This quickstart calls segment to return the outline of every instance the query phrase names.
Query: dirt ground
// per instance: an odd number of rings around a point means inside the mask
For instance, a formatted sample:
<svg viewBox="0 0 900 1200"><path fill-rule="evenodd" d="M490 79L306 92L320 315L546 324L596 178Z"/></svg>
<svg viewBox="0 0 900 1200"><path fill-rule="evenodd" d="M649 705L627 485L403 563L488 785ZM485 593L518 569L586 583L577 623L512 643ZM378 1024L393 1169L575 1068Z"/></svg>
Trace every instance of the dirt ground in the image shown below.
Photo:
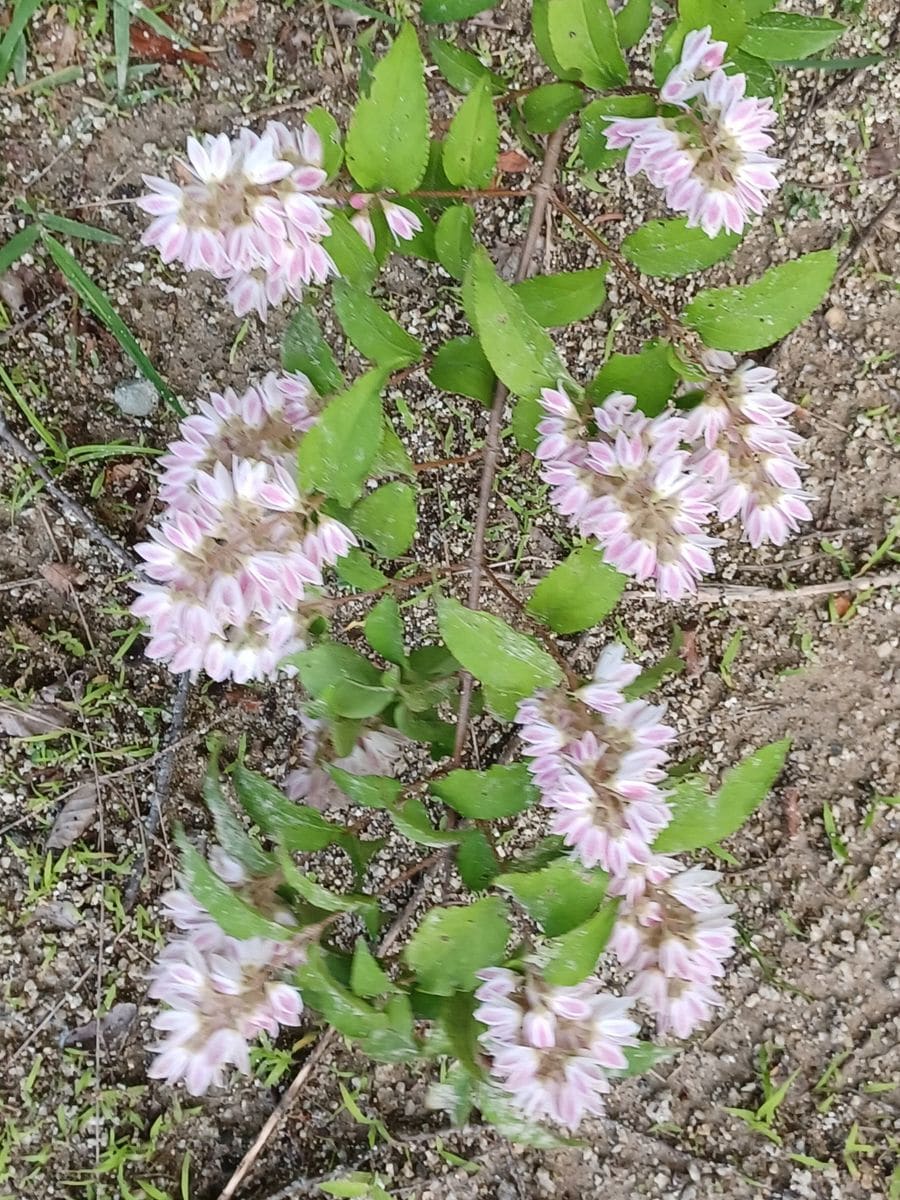
<svg viewBox="0 0 900 1200"><path fill-rule="evenodd" d="M716 774L753 746L790 735L789 763L770 801L730 845L725 890L739 907L741 940L725 984L726 1008L670 1062L613 1089L606 1118L591 1125L579 1146L545 1153L512 1146L482 1127L453 1131L423 1104L430 1072L371 1065L339 1042L310 1079L238 1194L246 1200L315 1196L317 1178L352 1169L377 1172L392 1195L428 1200L818 1198L900 1197L900 986L896 889L900 819L900 591L894 586L849 593L846 579L865 566L872 579L896 570L897 556L885 543L900 514L898 377L900 282L895 266L900 212L883 210L898 186L900 78L891 60L872 70L790 74L778 136L788 180L770 212L745 239L734 262L705 274L703 284L751 278L772 261L839 244L842 270L820 312L770 354L785 394L799 403L815 523L782 551L755 552L733 539L719 558L719 584L748 586L749 595L664 607L636 590L625 598L619 627L647 666L666 653L673 620L686 632L685 670L661 688L679 733L678 756ZM306 1052L286 1041L262 1056L255 1076L199 1101L147 1080L145 973L163 938L157 901L175 866L167 838L179 819L194 834L206 827L198 792L208 731L247 732L250 764L277 779L297 764L299 694L291 682L267 689L198 683L191 688L169 796L133 910L122 903L139 859L177 685L132 643L127 573L46 494L0 442L0 704L27 700L31 724L0 727L0 1044L7 1066L0 1084L0 1199L214 1200L273 1108ZM96 79L111 44L89 29L93 5L69 32L58 4L40 16L28 80L80 62L83 80L37 93L7 84L0 94L0 245L15 230L15 197L119 233L122 246L85 245L77 252L186 405L213 386L237 385L277 365L285 314L243 326L227 312L215 282L166 268L137 242L145 220L132 204L143 171L163 173L191 130L220 131L325 104L344 124L360 60L354 42L371 24L322 5L231 0L211 26L208 5L174 5L175 23L211 56L212 67L166 65L133 86L149 91L123 112ZM112 395L134 368L37 251L0 284L7 329L0 333L0 362L38 419L70 448L121 441L126 448L109 460L85 452L54 460L5 391L7 421L122 546L137 541L153 512L152 458L128 447L164 447L175 423L161 402L146 419L123 416ZM530 465L506 448L488 533L491 555L524 589L565 552L566 540ZM417 461L468 452L483 433L483 411L434 391L420 373L402 383L411 428L395 420ZM468 554L478 472L464 467L424 476L416 556L428 564ZM465 327L451 281L435 267L396 258L382 289L397 317L431 348ZM591 379L614 321L617 350L634 350L654 322L611 271L608 301L598 317L557 337L575 377ZM520 85L545 76L528 47L524 5L506 4L450 32ZM621 212L605 229L615 241L646 216L662 216L660 197L612 172L590 191L572 168L562 175L570 202L587 218ZM894 0L847 0L806 7L852 23L837 52L844 57L898 49ZM479 234L502 267L513 261L528 209L485 210ZM535 264L553 270L594 263L593 251L556 225L546 231ZM789 1084L768 1138L726 1110L758 1108L767 1083ZM74 795L86 814L83 833L65 850L47 850L55 820ZM614 630L562 642L585 671ZM100 1043L84 1025L118 1004L119 1025ZM340 1083L385 1133L357 1122L342 1104ZM679 281L659 293L678 307L698 285ZM382 870L399 874L410 849L398 840ZM452 111L438 76L432 82L437 121ZM793 589L832 581L834 601ZM476 735L488 755L492 729L483 721Z"/></svg>

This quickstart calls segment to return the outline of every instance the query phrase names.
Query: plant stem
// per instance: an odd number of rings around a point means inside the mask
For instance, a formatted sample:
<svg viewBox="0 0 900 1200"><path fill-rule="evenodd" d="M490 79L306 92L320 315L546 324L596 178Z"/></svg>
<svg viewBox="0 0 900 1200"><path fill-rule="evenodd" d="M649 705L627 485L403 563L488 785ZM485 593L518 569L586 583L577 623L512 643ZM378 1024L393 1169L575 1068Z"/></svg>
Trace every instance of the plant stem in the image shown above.
<svg viewBox="0 0 900 1200"><path fill-rule="evenodd" d="M477 513L470 556L471 571L467 605L473 611L479 610L487 521L500 449L500 435L504 406L509 392L503 383L497 382L486 437ZM517 264L514 282L522 282L527 276L547 209L553 198L553 183L567 128L563 125L549 138L539 179L532 191L534 203L524 243ZM470 721L473 680L471 674L465 673L461 687L453 761L457 766L463 756Z"/></svg>

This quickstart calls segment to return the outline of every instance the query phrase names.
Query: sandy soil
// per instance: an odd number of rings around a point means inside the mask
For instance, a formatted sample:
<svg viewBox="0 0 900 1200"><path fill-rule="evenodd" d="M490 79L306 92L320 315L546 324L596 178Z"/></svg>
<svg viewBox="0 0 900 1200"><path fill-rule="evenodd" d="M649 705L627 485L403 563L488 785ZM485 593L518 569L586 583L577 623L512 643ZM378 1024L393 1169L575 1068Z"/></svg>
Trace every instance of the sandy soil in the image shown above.
<svg viewBox="0 0 900 1200"><path fill-rule="evenodd" d="M842 619L794 587L831 580L842 613L845 577L867 563L897 519L899 297L894 250L900 228L897 210L876 220L897 185L900 85L890 63L874 71L794 74L783 101L787 187L731 263L704 276L703 283L751 278L772 261L839 243L843 268L822 310L770 354L786 394L801 404L815 525L780 552L754 553L734 540L720 558L721 581L757 587L751 598L662 608L636 592L625 599L621 623L647 665L665 653L674 619L688 632L687 669L662 688L680 732L679 755L717 773L754 745L790 735L790 762L768 804L732 844L726 889L739 908L742 942L726 984L727 1008L671 1062L613 1090L607 1119L592 1126L579 1147L544 1153L510 1146L484 1128L451 1131L423 1106L428 1073L372 1065L340 1045L313 1076L239 1194L251 1200L317 1195L314 1179L344 1169L377 1170L392 1194L424 1200L629 1199L888 1197L898 1149L900 986L895 888L900 811L876 800L900 792L897 701L900 616L897 588L873 588ZM149 845L150 873L130 914L120 904L143 840L158 745L171 718L175 681L123 643L129 592L121 567L54 505L0 444L0 700L31 699L55 737L24 741L0 734L0 878L4 1078L0 1084L0 1198L178 1196L186 1155L193 1200L216 1197L296 1068L271 1086L247 1079L198 1103L147 1081L145 971L161 940L157 903L175 864L166 839L178 819L193 833L206 825L198 794L207 731L247 732L251 764L279 778L298 761L297 690L195 685L160 834ZM334 44L345 50L351 82L356 70L356 18L334 8L334 39L317 8L239 0L212 29L196 4L179 6L179 24L198 43L215 47L213 69L165 66L143 85L165 89L121 114L93 78L41 94L0 92L0 241L14 231L13 196L119 233L123 246L85 245L78 258L106 289L163 374L188 403L214 385L239 384L277 364L283 315L239 333L213 282L167 270L137 243L144 218L131 204L143 171L163 171L187 133L291 116L318 102L345 118L351 95ZM134 372L109 334L75 303L48 261L28 258L1 286L13 329L0 336L0 359L41 420L72 446L111 442L163 447L175 425L161 403L146 420L122 416L111 393ZM507 449L488 531L493 555L526 586L564 553L565 540L527 466ZM66 466L57 480L126 546L140 535L153 510L152 460L128 451L112 461ZM459 468L425 478L416 553L426 563L467 554L478 473ZM449 280L438 270L398 258L383 289L399 319L432 347L465 327ZM403 383L403 399L417 419L407 439L417 461L466 452L483 432L483 414L434 392L418 374ZM596 370L612 320L624 318L615 347L633 350L654 323L610 273L609 298L600 316L558 338L571 369L586 379ZM537 77L519 6L508 5L458 35L521 83ZM610 173L603 193L585 190L571 170L562 181L585 217L620 210L613 239L660 210L659 197ZM839 48L847 56L898 46L892 0L831 6L854 26ZM89 41L83 21L69 47L56 6L38 23L39 59L28 78L53 70L63 51L87 66L106 43ZM63 854L44 850L53 821L76 787L99 801L82 838ZM761 1103L760 1052L776 1085L793 1078L768 1141L724 1110ZM481 236L501 265L512 258L528 213L501 207L485 214ZM594 262L592 250L553 227L536 258L551 271ZM79 1028L115 1003L137 1005L137 1015L99 1047ZM383 1121L392 1140L375 1140L341 1108L340 1081ZM609 632L566 645L585 669ZM34 433L5 394L4 411L17 432L37 449ZM409 848L397 842L381 870L402 871ZM678 282L660 293L679 305L695 285ZM868 569L873 578L896 567L889 551ZM450 101L435 78L435 113L447 115ZM489 748L492 730L482 722L478 744ZM730 669L722 655L741 637Z"/></svg>

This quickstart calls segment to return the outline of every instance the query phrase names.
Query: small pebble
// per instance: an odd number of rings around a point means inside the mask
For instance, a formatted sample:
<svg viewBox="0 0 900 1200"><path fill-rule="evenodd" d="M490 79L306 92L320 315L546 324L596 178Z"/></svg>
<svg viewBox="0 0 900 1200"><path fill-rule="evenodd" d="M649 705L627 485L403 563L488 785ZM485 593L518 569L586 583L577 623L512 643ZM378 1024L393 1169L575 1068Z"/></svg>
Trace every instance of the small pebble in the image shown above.
<svg viewBox="0 0 900 1200"><path fill-rule="evenodd" d="M826 323L832 332L839 332L845 329L848 323L847 315L844 309L837 306L833 306L826 311L825 316Z"/></svg>
<svg viewBox="0 0 900 1200"><path fill-rule="evenodd" d="M137 417L148 417L155 409L158 402L158 394L153 384L142 378L136 378L130 381L117 385L114 392L114 400L121 412L126 415Z"/></svg>

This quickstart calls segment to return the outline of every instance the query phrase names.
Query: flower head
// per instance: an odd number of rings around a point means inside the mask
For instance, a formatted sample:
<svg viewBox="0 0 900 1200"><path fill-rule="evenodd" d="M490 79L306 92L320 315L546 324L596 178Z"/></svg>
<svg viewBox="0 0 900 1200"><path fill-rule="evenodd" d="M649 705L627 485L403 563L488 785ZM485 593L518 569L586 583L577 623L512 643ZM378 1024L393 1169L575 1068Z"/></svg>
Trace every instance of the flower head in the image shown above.
<svg viewBox="0 0 900 1200"><path fill-rule="evenodd" d="M285 925L285 940L279 941L261 938L237 939L226 935L210 915L187 891L175 891L164 898L164 906L182 932L169 941L151 970L149 995L168 1006L154 1017L152 1025L164 1035L154 1047L157 1055L147 1073L171 1085L183 1079L190 1094L199 1095L225 1082L225 1070L230 1064L245 1074L249 1069L249 1042L263 1032L276 1037L282 1025L297 1025L304 1005L297 989L281 978L282 973L304 959L300 940L290 935L291 917L266 881L255 881L254 902L266 904L266 891L273 920ZM241 866L216 846L209 863L224 882L236 889L249 882Z"/></svg>
<svg viewBox="0 0 900 1200"><path fill-rule="evenodd" d="M310 125L294 131L279 122L269 122L260 136L245 128L232 138L222 134L187 139L187 160L179 162L180 183L153 176L143 176L150 191L137 202L153 219L142 238L144 244L156 246L164 262L180 261L189 270L202 270L229 281L228 296L238 316L255 309L265 321L269 305L278 305L289 295L299 300L306 283L321 283L337 269L321 243L328 235L332 201L318 193L326 180L321 139Z"/></svg>
<svg viewBox="0 0 900 1200"><path fill-rule="evenodd" d="M742 74L728 75L721 68L726 44L710 41L710 27L690 33L685 40L682 57L661 88L661 100L679 107L677 115L617 119L607 127L605 136L609 149L628 149L625 166L629 176L643 171L654 186L664 189L669 207L686 214L688 227L699 226L712 238L724 230L740 234L752 216L762 213L771 192L778 188L777 172L782 162L766 153L774 141L767 131L777 119L770 99L746 96L746 79Z"/></svg>
<svg viewBox="0 0 900 1200"><path fill-rule="evenodd" d="M573 428L572 418L556 416L558 402L542 396L542 406L551 415L538 425L541 440L535 454L543 463L542 478L551 485L551 503L586 537L595 538L609 564L642 582L653 580L661 597L675 601L696 590L697 579L714 569L709 550L720 543L705 532L714 509L709 482L699 473L691 470L688 452L680 448L687 435L684 418L665 411L651 420L635 410L636 398L616 391L592 411L597 435L592 438L581 428Z"/></svg>
<svg viewBox="0 0 900 1200"><path fill-rule="evenodd" d="M521 704L517 716L525 753L532 757L528 768L542 796L542 803L553 812L552 831L563 836L575 855L587 868L599 865L616 875L650 859L652 841L672 817L661 787L667 755L665 748L675 735L661 720L664 710L640 700L626 701L621 690L634 677L635 669L625 662L621 648L613 647L603 652L593 681L573 695L560 689L539 694Z"/></svg>
<svg viewBox="0 0 900 1200"><path fill-rule="evenodd" d="M718 352L706 356L711 375L702 400L687 416L687 436L699 446L690 460L695 470L709 478L721 520L740 517L748 541L755 547L767 541L781 546L811 515L807 502L810 497L802 488L799 471L804 469L796 451L804 440L792 429L787 420L795 406L782 398L774 389L776 372L749 361L738 367L732 355Z"/></svg>
<svg viewBox="0 0 900 1200"><path fill-rule="evenodd" d="M574 1130L586 1115L603 1112L602 1096L609 1090L608 1071L625 1070L628 1061L622 1048L636 1045L637 1024L627 1016L631 1001L600 992L599 980L590 979L574 987L553 987L542 982L534 973L521 975L503 968L493 968L479 972L482 983L475 995L481 1002L474 1015L486 1027L480 1038L491 1059L491 1073L509 1095L511 1103L532 1119L548 1118Z"/></svg>

